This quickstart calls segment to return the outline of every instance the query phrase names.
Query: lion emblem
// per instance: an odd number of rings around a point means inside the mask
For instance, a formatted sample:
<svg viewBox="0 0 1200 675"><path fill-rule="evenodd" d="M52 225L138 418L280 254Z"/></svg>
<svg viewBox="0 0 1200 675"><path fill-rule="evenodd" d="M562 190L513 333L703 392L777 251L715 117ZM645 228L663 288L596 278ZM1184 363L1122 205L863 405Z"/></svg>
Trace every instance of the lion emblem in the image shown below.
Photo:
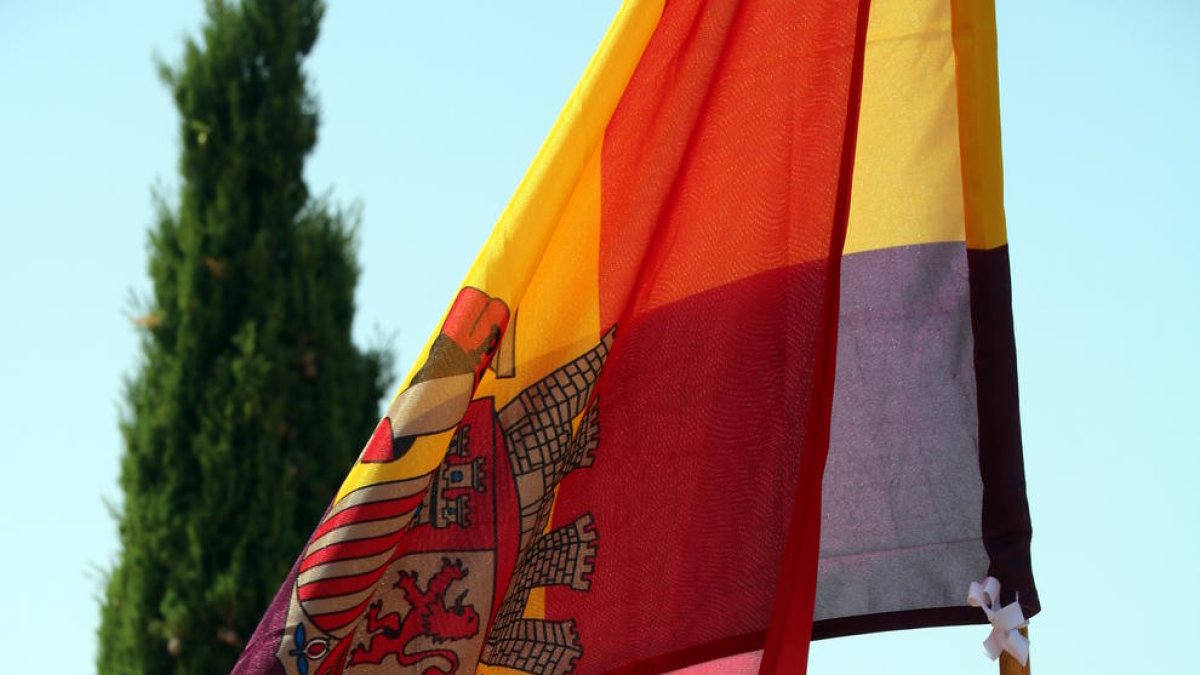
<svg viewBox="0 0 1200 675"><path fill-rule="evenodd" d="M381 615L382 605L380 601L373 602L367 614L367 639L351 652L349 664L382 664L387 657L394 655L401 667L415 667L426 661L432 662L421 671L423 675L451 675L457 672L459 661L457 654L449 649L431 649L409 652L408 647L414 640L424 637L436 644L473 637L479 630L479 616L472 605L462 605L468 590L463 590L450 605L446 604L447 592L451 585L466 578L469 571L460 560L452 561L443 557L441 568L431 576L423 591L419 585L418 572L401 570L392 588L399 588L410 607L406 613L394 612Z"/></svg>

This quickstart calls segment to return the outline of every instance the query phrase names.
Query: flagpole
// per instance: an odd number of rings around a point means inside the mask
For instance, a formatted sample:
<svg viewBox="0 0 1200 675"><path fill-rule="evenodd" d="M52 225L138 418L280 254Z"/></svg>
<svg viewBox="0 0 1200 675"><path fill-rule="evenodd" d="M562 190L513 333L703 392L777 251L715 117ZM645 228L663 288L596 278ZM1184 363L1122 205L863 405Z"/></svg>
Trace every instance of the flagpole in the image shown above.
<svg viewBox="0 0 1200 675"><path fill-rule="evenodd" d="M1002 652L1000 659L1000 675L1030 675L1029 659L1027 659L1026 664L1023 666L1007 652ZM1028 628L1023 626L1020 630L1021 634L1028 638Z"/></svg>

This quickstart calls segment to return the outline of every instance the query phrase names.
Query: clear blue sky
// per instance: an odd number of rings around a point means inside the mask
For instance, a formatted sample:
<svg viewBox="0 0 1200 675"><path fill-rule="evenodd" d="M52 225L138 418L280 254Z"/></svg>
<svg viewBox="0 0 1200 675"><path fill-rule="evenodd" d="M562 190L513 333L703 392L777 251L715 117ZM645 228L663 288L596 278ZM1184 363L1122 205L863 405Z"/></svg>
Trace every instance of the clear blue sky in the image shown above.
<svg viewBox="0 0 1200 675"><path fill-rule="evenodd" d="M1034 668L1041 673L1196 672L1192 652L1200 624L1200 487L1200 220L1196 205L1200 174L1200 5L1188 0L1002 0L998 15L1007 196L1028 483L1035 527L1034 560L1045 612L1032 622ZM0 565L5 611L0 614L0 658L11 672L84 673L93 670L99 574L115 554L116 532L102 500L119 500L116 481L121 443L116 428L122 380L137 364L137 336L128 319L129 295L146 291L145 234L152 217L150 186L175 184L177 114L155 76L151 54L177 58L183 35L199 26L201 2L112 2L0 0L0 515ZM364 204L357 339L392 333L404 368L416 354L526 167L615 12L617 1L400 3L332 2L310 69L323 107L322 137L307 172L313 188ZM979 648L987 630L972 626L832 640L814 646L811 673L995 673Z"/></svg>

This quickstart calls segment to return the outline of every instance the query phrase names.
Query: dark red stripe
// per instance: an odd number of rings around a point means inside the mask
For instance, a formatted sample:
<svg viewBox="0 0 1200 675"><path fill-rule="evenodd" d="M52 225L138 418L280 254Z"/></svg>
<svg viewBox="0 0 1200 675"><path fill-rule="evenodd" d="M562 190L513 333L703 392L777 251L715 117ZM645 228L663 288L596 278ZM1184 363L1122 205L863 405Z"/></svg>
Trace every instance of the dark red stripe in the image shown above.
<svg viewBox="0 0 1200 675"><path fill-rule="evenodd" d="M376 569L359 574L329 578L321 578L298 587L298 595L301 601L305 601L335 596L350 595L361 591L377 582L386 569L386 564Z"/></svg>
<svg viewBox="0 0 1200 675"><path fill-rule="evenodd" d="M422 492L408 497L371 502L347 508L321 523L313 534L312 542L337 528L357 523L380 520L401 515L415 509L420 503L424 496Z"/></svg>
<svg viewBox="0 0 1200 675"><path fill-rule="evenodd" d="M828 451L836 369L837 333L840 309L840 270L850 208L863 75L863 67L870 0L859 0L853 62L849 88L837 195L830 244L820 340L814 377L814 396L809 411L789 535L780 567L778 588L759 673L805 673L812 631L820 542L822 480Z"/></svg>
<svg viewBox="0 0 1200 675"><path fill-rule="evenodd" d="M327 633L332 633L359 619L368 603L374 598L369 596L354 607L339 612L315 615L311 616L312 622Z"/></svg>
<svg viewBox="0 0 1200 675"><path fill-rule="evenodd" d="M387 535L334 544L321 549L304 559L298 569L302 573L316 566L329 562L349 560L369 557L383 552L393 547L402 537L405 531L401 529Z"/></svg>

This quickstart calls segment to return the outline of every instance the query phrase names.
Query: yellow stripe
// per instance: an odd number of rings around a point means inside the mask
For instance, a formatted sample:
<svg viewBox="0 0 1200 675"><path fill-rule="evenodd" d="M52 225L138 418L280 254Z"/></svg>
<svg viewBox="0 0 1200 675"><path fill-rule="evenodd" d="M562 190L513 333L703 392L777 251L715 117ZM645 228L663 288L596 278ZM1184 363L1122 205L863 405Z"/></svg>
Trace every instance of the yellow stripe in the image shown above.
<svg viewBox="0 0 1200 675"><path fill-rule="evenodd" d="M975 249L989 249L1006 244L1006 228L1004 211L996 30L993 0L951 0L954 49L957 63L958 81L957 92L967 247Z"/></svg>
<svg viewBox="0 0 1200 675"><path fill-rule="evenodd" d="M624 4L605 40L522 185L464 283L477 285L517 304L516 332L517 378L496 380L489 372L480 386L478 396L495 395L498 407L513 399L525 388L593 346L599 339L599 252L602 136L607 124L660 17L663 2L632 2ZM506 234L516 227L524 238L516 245L527 246L534 243L530 223L546 228L545 241L536 251L526 247L518 253L518 267L526 273L525 286L503 289L488 279L487 255L494 246L514 246ZM532 619L545 618L545 588L531 588L523 616ZM530 180L543 180L541 189L551 191L551 199L528 200L525 195L538 193L525 187ZM545 170L542 154L566 168ZM608 75L596 62L607 63Z"/></svg>
<svg viewBox="0 0 1200 675"><path fill-rule="evenodd" d="M844 250L845 254L904 245L964 240L963 207L956 98L954 54L951 33L951 14L948 0L873 0L870 11L850 216Z"/></svg>
<svg viewBox="0 0 1200 675"><path fill-rule="evenodd" d="M537 264L577 187L586 166L600 146L604 131L661 16L663 0L636 0L622 6L539 152L467 275L464 285L476 286L514 305L519 303Z"/></svg>
<svg viewBox="0 0 1200 675"><path fill-rule="evenodd" d="M583 171L552 235L535 266L516 312L515 323L509 325L515 330L516 377L498 380L489 370L476 394L495 396L498 409L514 398L524 389L596 345L600 338L598 277L601 204L600 149L598 146Z"/></svg>
<svg viewBox="0 0 1200 675"><path fill-rule="evenodd" d="M585 168L599 151L604 131L660 18L665 0L628 0L621 8L534 160L469 271L462 285L477 287L513 306L519 303L554 231L578 187ZM417 362L422 363L436 333L430 337Z"/></svg>
<svg viewBox="0 0 1200 675"><path fill-rule="evenodd" d="M462 283L504 301L514 313L509 325L516 335L516 378L498 380L488 371L481 383L475 397L495 396L498 408L536 380L593 345L598 341L598 259L600 186L599 167L603 133L661 16L663 0L634 0L623 5L543 145ZM402 459L384 464L354 464L337 498L363 485L429 474L443 460L450 432L418 438ZM437 334L435 330L416 362L423 363ZM417 368L411 369L401 390L407 386Z"/></svg>
<svg viewBox="0 0 1200 675"><path fill-rule="evenodd" d="M585 171L519 307L516 332L519 377L505 380L489 377L480 385L480 395L494 395L499 404L513 399L526 387L596 345L600 328L598 287L600 204L600 152L598 147ZM529 592L524 618L545 618L545 588L537 587ZM553 517L553 500L551 515L546 527L548 531ZM578 426L578 418L571 421L574 429Z"/></svg>

